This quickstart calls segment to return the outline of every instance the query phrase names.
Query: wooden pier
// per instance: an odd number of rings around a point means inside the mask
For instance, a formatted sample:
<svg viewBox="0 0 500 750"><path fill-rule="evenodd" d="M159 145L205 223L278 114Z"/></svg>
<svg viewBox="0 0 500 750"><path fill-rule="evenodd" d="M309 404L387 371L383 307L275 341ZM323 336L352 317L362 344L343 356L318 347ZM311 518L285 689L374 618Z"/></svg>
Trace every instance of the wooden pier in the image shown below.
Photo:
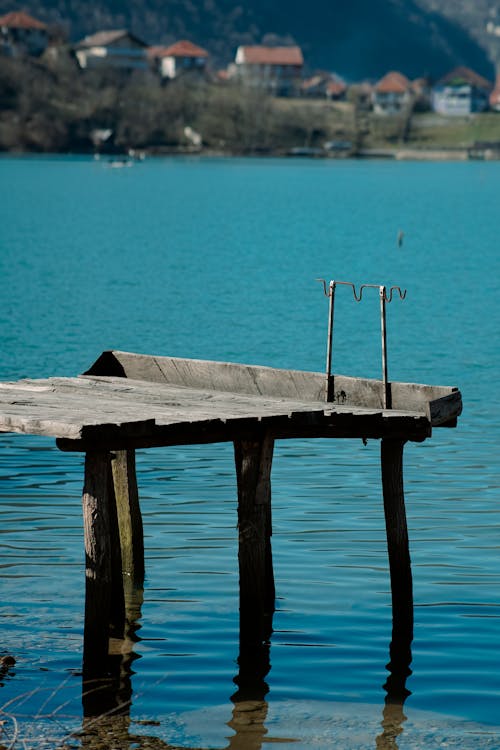
<svg viewBox="0 0 500 750"><path fill-rule="evenodd" d="M387 394L382 381L308 372L108 351L103 353L84 375L0 383L0 432L28 433L54 437L60 450L86 453L83 495L84 535L86 562L86 599L84 649L84 680L99 679L109 653L110 638L127 639L137 617L138 597L144 579L144 554L142 524L135 468L135 449L148 447L233 441L238 497L240 597L240 659L270 639L275 594L271 547L271 473L274 441L295 438L336 438L379 439L381 443L381 469L393 607L393 639L391 655L409 649L413 627L412 583L403 487L403 449L406 441L422 441L430 437L434 427L455 427L461 410L461 395L458 388L390 382L390 409L383 408Z"/></svg>

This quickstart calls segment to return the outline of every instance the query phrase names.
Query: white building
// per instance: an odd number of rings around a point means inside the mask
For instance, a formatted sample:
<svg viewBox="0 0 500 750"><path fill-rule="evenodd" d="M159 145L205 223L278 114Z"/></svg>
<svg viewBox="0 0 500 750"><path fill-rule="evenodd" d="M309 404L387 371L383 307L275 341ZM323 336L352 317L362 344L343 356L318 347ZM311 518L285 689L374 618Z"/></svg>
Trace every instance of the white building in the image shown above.
<svg viewBox="0 0 500 750"><path fill-rule="evenodd" d="M462 116L488 109L490 96L493 86L489 81L468 68L460 66L449 73L438 82L432 91L432 107L434 111L441 114Z"/></svg>
<svg viewBox="0 0 500 750"><path fill-rule="evenodd" d="M148 51L148 55L155 65L162 78L173 79L184 73L196 73L200 74L205 72L209 55L207 51L187 40L181 40L170 46L166 47L151 47Z"/></svg>
<svg viewBox="0 0 500 750"><path fill-rule="evenodd" d="M375 114L384 115L396 115L402 113L411 103L413 99L413 93L411 83L407 77L396 71L391 71L384 76L374 87L372 93L372 100L373 110Z"/></svg>
<svg viewBox="0 0 500 750"><path fill-rule="evenodd" d="M285 96L292 95L299 92L301 83L302 70L304 62L301 48L297 46L290 46L272 47L255 45L238 47L235 59L235 74L244 84L261 89L271 94Z"/></svg>

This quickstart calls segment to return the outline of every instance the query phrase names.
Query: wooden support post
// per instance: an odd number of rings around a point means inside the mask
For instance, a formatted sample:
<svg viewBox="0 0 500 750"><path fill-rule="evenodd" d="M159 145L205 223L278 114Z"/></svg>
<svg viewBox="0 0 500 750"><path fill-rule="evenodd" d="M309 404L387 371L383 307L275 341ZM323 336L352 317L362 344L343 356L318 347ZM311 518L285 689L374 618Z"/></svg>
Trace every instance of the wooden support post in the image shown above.
<svg viewBox="0 0 500 750"><path fill-rule="evenodd" d="M129 587L128 582L135 588L142 588L144 581L144 552L143 527L138 495L135 461L135 451L131 450L113 451L112 458L112 474L114 487L121 554L121 563L126 591Z"/></svg>
<svg viewBox="0 0 500 750"><path fill-rule="evenodd" d="M400 652L408 649L413 637L413 604L412 579L407 524L404 499L403 470L403 458L404 440L390 439L381 439L381 461L384 507L390 571L392 597L393 629L391 649Z"/></svg>
<svg viewBox="0 0 500 750"><path fill-rule="evenodd" d="M107 451L86 453L85 462L85 476L82 502L83 508L84 536L86 563L86 581L83 670L85 680L101 676L106 669L111 621L123 620L123 587L121 598L116 583L118 561L116 555L116 512L112 498L110 455Z"/></svg>
<svg viewBox="0 0 500 750"><path fill-rule="evenodd" d="M131 648L140 615L144 574L144 554L142 524L138 498L135 470L135 455L133 451L122 451L112 454L106 450L86 453L83 507L86 565L86 583L83 676L83 703L85 716L93 716L105 706L108 711L124 703L121 682L122 661L129 662L133 657ZM110 637L114 639L110 649Z"/></svg>
<svg viewBox="0 0 500 750"><path fill-rule="evenodd" d="M274 612L275 592L271 545L272 524L271 517L271 483L270 479L274 442L270 435L263 435L250 440L239 440L234 442L238 493L239 562L240 584L240 650L253 643L261 643L269 639L272 629L272 616Z"/></svg>

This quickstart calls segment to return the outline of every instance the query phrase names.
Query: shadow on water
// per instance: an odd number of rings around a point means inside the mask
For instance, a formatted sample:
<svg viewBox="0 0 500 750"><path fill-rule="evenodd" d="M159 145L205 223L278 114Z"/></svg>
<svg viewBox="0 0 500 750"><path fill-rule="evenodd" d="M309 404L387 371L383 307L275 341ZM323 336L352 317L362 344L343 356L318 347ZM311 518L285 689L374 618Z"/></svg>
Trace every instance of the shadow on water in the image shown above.
<svg viewBox="0 0 500 750"><path fill-rule="evenodd" d="M135 734L133 726L141 723L131 721L130 714L133 694L132 683L134 661L141 657L135 649L140 642L139 636L143 589L130 587L126 593L125 622L122 638L109 638L108 656L105 663L92 661L92 649L85 643L82 686L83 723L81 731L76 736L85 750L89 750L116 745L122 750L139 750L144 747L150 750L180 750L181 746L169 744L162 739L145 733ZM266 723L269 707L266 697L270 689L266 679L271 668L272 615L267 622L268 631L261 638L247 640L248 628L240 628L240 651L238 659L238 673L233 680L237 688L230 698L233 706L227 725L234 733L228 740L225 750L262 750L267 743L293 743L303 741L303 738L269 736ZM398 621L393 617L392 641L390 647L389 675L383 687L386 693L381 723L382 731L374 740L376 750L398 750L398 738L403 731L403 725L406 720L403 708L406 699L410 694L406 686L407 679L411 674L411 647L413 631L412 617ZM205 750L205 747L189 747L183 743L182 750ZM146 729L148 722L143 722L141 728Z"/></svg>

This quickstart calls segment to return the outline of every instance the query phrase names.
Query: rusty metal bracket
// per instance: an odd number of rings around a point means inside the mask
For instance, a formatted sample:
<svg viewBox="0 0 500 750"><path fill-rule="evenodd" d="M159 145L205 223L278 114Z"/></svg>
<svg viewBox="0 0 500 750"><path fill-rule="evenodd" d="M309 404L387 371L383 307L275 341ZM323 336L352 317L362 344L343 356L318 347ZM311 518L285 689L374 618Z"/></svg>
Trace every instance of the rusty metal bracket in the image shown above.
<svg viewBox="0 0 500 750"><path fill-rule="evenodd" d="M355 284L351 282L332 280L327 284L326 279L317 279L323 286L324 293L329 299L326 365L326 401L333 400L330 387L332 371L332 363L335 293L337 285L350 286L355 301L359 303L362 299L364 290L370 288L379 289L381 332L382 373L383 391L383 407L387 409L391 408L391 394L388 376L387 333L386 326L386 304L391 302L394 297L394 292L398 294L400 300L405 300L407 292L398 286L391 286L388 291L386 285L368 284L361 284L357 292Z"/></svg>

